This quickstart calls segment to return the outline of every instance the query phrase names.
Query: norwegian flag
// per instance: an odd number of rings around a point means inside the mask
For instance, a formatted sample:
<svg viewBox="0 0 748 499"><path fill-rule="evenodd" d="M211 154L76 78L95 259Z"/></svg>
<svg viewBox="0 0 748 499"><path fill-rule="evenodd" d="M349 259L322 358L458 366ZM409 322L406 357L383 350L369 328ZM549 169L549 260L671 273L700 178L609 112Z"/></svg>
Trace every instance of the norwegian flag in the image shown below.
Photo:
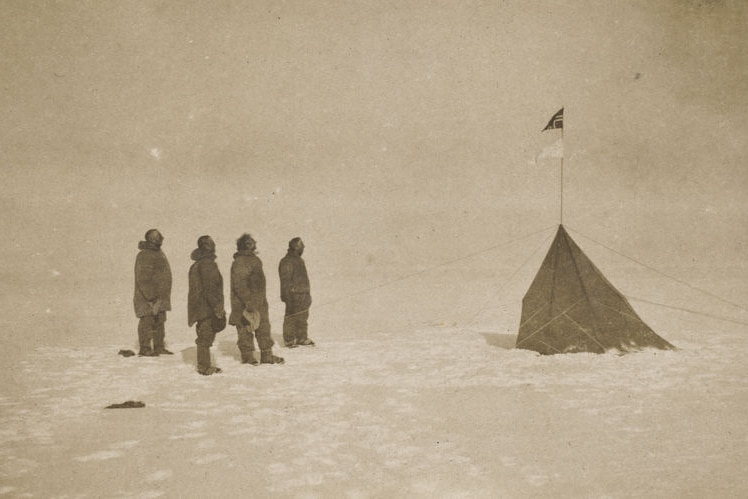
<svg viewBox="0 0 748 499"><path fill-rule="evenodd" d="M562 108L551 118L546 127L542 131L554 129L563 129L563 117L564 109Z"/></svg>

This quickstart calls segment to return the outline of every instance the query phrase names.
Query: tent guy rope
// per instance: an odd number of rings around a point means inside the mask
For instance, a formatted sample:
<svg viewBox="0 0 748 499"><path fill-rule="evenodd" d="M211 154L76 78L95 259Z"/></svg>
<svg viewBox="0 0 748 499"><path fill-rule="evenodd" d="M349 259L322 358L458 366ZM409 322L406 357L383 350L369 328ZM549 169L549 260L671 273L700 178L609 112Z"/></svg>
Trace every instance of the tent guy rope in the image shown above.
<svg viewBox="0 0 748 499"><path fill-rule="evenodd" d="M700 288L694 286L682 280L665 273L653 267L634 258L620 252L584 234L577 230L566 226L572 231L590 241L603 247L608 250L633 262L641 266L673 281L685 286L695 291L702 293L741 310L748 312L748 308L725 299L715 294Z"/></svg>

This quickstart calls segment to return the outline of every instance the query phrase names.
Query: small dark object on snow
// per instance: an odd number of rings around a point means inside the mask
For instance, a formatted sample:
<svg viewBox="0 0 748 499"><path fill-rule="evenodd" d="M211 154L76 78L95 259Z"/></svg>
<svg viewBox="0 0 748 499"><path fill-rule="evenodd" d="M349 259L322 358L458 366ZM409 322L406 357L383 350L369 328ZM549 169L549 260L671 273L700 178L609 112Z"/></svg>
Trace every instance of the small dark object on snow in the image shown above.
<svg viewBox="0 0 748 499"><path fill-rule="evenodd" d="M122 349L123 350L119 350L118 354L124 357L130 357L136 355L134 351Z"/></svg>
<svg viewBox="0 0 748 499"><path fill-rule="evenodd" d="M134 401L130 400L123 403L113 404L106 407L107 409L120 408L140 408L145 407L145 403L138 401Z"/></svg>

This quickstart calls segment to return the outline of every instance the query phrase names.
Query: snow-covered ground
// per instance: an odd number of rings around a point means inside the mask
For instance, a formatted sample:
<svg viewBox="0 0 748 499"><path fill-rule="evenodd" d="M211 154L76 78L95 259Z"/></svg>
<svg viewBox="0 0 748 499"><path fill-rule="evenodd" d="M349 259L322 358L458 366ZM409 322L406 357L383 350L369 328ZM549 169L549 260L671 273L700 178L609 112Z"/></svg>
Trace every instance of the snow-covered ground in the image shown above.
<svg viewBox="0 0 748 499"><path fill-rule="evenodd" d="M208 1L41 2L3 1L0 110L0 231L4 243L0 277L0 499L6 497L555 498L748 498L748 306L747 124L748 2L556 0L552 2ZM195 242L203 233L213 236L226 285L236 238L247 230L255 236L265 266L273 334L278 341L282 320L277 268L291 237L303 237L313 296L310 330L316 348L276 350L285 366L241 366L232 328L220 334L213 352L222 374L203 378L195 372L195 332L186 324L187 274ZM543 357L514 348L523 298L553 238L556 218L653 330L679 350ZM165 326L169 358L121 357L119 349L136 349L132 270L138 242L149 228L159 228L174 275L173 309ZM563 105L564 129L540 130ZM144 408L104 409L129 400L142 401ZM564 155L541 153L561 138Z"/></svg>
<svg viewBox="0 0 748 499"><path fill-rule="evenodd" d="M748 349L748 336L744 325L645 309L652 324L668 321L679 329L655 330L680 348L676 351L648 351L627 355L572 354L545 357L513 348L515 334L449 324L376 324L376 315L360 321L332 321L333 308L312 310L311 334L317 347L275 350L287 359L285 366L241 366L232 328L220 333L212 351L222 374L206 377L196 375L193 333L178 321L167 322L167 340L175 355L153 358L119 357L118 349L135 347L135 321L118 333L122 342L58 340L55 344L10 348L4 354L14 353L0 400L0 496L15 497L527 497L745 497L748 493L745 470L748 465L748 369L743 355ZM132 400L145 402L145 408L104 409L108 405ZM281 320L273 315L276 341Z"/></svg>

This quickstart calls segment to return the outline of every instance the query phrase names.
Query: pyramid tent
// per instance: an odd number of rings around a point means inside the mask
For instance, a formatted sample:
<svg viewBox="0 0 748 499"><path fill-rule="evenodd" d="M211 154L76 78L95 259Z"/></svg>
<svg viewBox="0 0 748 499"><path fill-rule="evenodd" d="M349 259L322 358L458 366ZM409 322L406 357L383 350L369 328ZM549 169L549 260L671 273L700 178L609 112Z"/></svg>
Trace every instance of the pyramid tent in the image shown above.
<svg viewBox="0 0 748 499"><path fill-rule="evenodd" d="M563 226L559 225L558 231L549 251L523 300L520 328L516 343L517 348L533 350L543 354L582 352L602 353L615 349L624 352L650 347L662 349L671 349L675 347L659 336L639 317L622 294L610 283L570 237Z"/></svg>

